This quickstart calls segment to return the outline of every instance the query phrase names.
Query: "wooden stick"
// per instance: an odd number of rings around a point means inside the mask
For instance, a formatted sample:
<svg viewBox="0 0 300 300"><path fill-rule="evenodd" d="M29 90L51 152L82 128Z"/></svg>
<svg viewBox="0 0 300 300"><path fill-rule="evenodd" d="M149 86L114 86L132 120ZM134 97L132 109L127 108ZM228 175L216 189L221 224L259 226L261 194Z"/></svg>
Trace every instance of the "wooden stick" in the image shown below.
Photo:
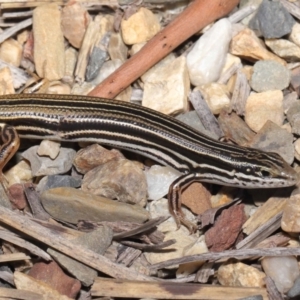
<svg viewBox="0 0 300 300"><path fill-rule="evenodd" d="M147 277L121 265L113 263L109 259L86 248L78 244L76 244L64 238L58 233L54 233L49 229L39 224L32 221L28 218L6 208L0 206L0 223L5 224L45 244L97 270L115 278L141 280L151 280L151 278Z"/></svg>
<svg viewBox="0 0 300 300"><path fill-rule="evenodd" d="M173 50L184 41L210 23L219 18L229 13L239 2L239 0L195 0L174 20L166 27L156 35L137 53L133 56L89 93L89 95L107 98L113 98L121 92L150 68Z"/></svg>
<svg viewBox="0 0 300 300"><path fill-rule="evenodd" d="M207 300L211 299L215 300L220 299L224 300L229 299L231 300L244 298L257 295L261 295L264 300L268 300L266 288L251 287L253 288L239 287L233 287L213 286L200 284L165 282L150 282L140 281L118 280L97 277L92 287L92 296L97 297L104 296L120 298L143 298L166 299L203 299Z"/></svg>

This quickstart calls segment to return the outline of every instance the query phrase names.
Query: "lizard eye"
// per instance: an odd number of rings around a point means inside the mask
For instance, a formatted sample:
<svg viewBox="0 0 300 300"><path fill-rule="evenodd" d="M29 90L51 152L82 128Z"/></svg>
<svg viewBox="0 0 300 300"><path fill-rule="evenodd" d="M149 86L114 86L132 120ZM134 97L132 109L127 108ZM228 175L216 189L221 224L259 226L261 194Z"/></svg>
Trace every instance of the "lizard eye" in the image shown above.
<svg viewBox="0 0 300 300"><path fill-rule="evenodd" d="M261 173L263 177L271 177L271 173L269 171L265 170L261 170Z"/></svg>

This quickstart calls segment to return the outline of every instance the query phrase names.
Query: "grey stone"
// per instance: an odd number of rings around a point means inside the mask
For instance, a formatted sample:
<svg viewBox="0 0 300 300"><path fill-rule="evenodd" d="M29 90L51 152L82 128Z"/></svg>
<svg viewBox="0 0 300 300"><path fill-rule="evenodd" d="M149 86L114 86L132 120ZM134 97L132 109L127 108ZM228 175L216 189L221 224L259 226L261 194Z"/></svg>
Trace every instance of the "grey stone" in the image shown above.
<svg viewBox="0 0 300 300"><path fill-rule="evenodd" d="M300 295L300 276L298 276L295 281L294 284L288 292L287 295L290 298L292 298Z"/></svg>
<svg viewBox="0 0 300 300"><path fill-rule="evenodd" d="M94 281L97 276L97 271L57 251L49 248L47 251L55 260L71 274L79 280L86 286L90 286ZM86 233L79 237L73 240L74 244L79 244L99 254L103 255L111 243L112 241L113 233L110 228L106 226L102 226L93 231L89 233Z"/></svg>
<svg viewBox="0 0 300 300"><path fill-rule="evenodd" d="M289 13L282 5L280 2L274 1L264 0L260 6L256 14L250 22L249 27L254 30L260 35L266 38L279 38L285 35L290 33L295 22L293 18Z"/></svg>
<svg viewBox="0 0 300 300"><path fill-rule="evenodd" d="M210 136L213 138L217 139L218 138L216 135L205 129L201 121L198 116L197 112L195 111L192 111L176 116L176 120L177 119L190 126L202 133Z"/></svg>
<svg viewBox="0 0 300 300"><path fill-rule="evenodd" d="M53 175L58 174L63 174L67 172L71 169L74 158L76 154L76 150L65 148L61 148L58 156L53 160L48 157L40 156L36 153L39 146L34 146L22 153L23 158L27 159L30 162L33 176Z"/></svg>
<svg viewBox="0 0 300 300"><path fill-rule="evenodd" d="M107 52L102 49L98 47L94 47L91 55L89 61L86 71L86 81L91 81L96 78L103 64L107 58L108 56Z"/></svg>
<svg viewBox="0 0 300 300"><path fill-rule="evenodd" d="M75 178L71 176L67 175L49 175L41 179L36 189L38 192L42 192L49 189L59 187L72 187L77 188L75 187L80 187L81 183L82 180L79 178Z"/></svg>
<svg viewBox="0 0 300 300"><path fill-rule="evenodd" d="M290 164L294 161L294 154L293 135L284 129L283 129L271 121L267 121L263 127L259 131L253 139L249 145L251 147L269 152L274 152L280 155Z"/></svg>
<svg viewBox="0 0 300 300"><path fill-rule="evenodd" d="M250 82L252 89L258 92L262 92L270 90L281 90L285 89L289 85L291 77L290 71L286 67L279 63L273 60L266 60L264 61L259 61L254 64L253 71Z"/></svg>

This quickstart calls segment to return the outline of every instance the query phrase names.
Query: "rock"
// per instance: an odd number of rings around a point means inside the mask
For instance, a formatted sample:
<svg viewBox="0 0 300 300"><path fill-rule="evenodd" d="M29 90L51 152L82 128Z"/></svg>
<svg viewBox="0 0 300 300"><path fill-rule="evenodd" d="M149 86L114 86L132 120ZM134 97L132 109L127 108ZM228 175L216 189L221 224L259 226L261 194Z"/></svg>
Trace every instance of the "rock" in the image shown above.
<svg viewBox="0 0 300 300"><path fill-rule="evenodd" d="M14 66L19 67L21 63L22 53L22 45L17 41L14 39L10 38L1 43L0 50L0 59L1 59L8 63L13 65Z"/></svg>
<svg viewBox="0 0 300 300"><path fill-rule="evenodd" d="M202 235L193 243L189 245L187 245L183 251L183 256L197 255L208 252L208 249L205 242L204 236ZM176 278L185 278L189 275L193 273L200 268L200 266L204 264L205 261L199 261L195 262L182 264L179 265L179 267L176 272Z"/></svg>
<svg viewBox="0 0 300 300"><path fill-rule="evenodd" d="M75 150L66 148L61 148L58 156L53 160L47 157L42 157L37 155L37 151L40 146L34 146L22 153L23 158L29 161L31 165L32 174L35 178L35 176L49 175L62 174L67 172L71 169L74 157L76 153Z"/></svg>
<svg viewBox="0 0 300 300"><path fill-rule="evenodd" d="M219 192L215 195L212 195L210 200L211 204L212 207L215 208L225 204L227 204L233 201L234 196L233 195L233 189L234 188L230 187L223 186Z"/></svg>
<svg viewBox="0 0 300 300"><path fill-rule="evenodd" d="M109 150L97 144L93 144L89 146L82 149L78 151L74 159L73 163L76 169L79 173L85 174L89 171L98 166L106 163L111 160L116 160L120 159L124 157L120 151L115 149Z"/></svg>
<svg viewBox="0 0 300 300"><path fill-rule="evenodd" d="M13 94L15 93L14 85L13 81L13 77L11 71L9 67L5 67L0 69L0 95Z"/></svg>
<svg viewBox="0 0 300 300"><path fill-rule="evenodd" d="M229 263L222 264L219 268L217 274L218 279L221 285L225 286L242 287L259 287L264 288L265 284L264 280L266 276L264 273L255 268L240 262L227 262Z"/></svg>
<svg viewBox="0 0 300 300"><path fill-rule="evenodd" d="M297 22L296 21L292 28L292 30L289 36L289 40L295 44L300 47L300 24Z"/></svg>
<svg viewBox="0 0 300 300"><path fill-rule="evenodd" d="M286 65L286 62L277 56L266 49L263 43L255 34L252 30L246 28L233 37L230 46L230 53L244 58L250 61L265 60L274 60L282 64L282 65Z"/></svg>
<svg viewBox="0 0 300 300"><path fill-rule="evenodd" d="M251 21L250 20L249 27L254 30L255 30L265 38L279 38L285 35L290 33L295 22L295 21L288 11L286 10L280 2L275 1L263 0L257 12Z"/></svg>
<svg viewBox="0 0 300 300"><path fill-rule="evenodd" d="M227 89L226 85L221 84L217 83L210 83L198 87L198 88L203 96L213 114L218 115L222 110L226 110L230 107L230 103L229 92Z"/></svg>
<svg viewBox="0 0 300 300"><path fill-rule="evenodd" d="M138 205L132 205L112 200L102 197L83 192L83 191L67 187L61 187L48 190L41 194L41 201L46 211L56 219L75 224L77 224L79 220L89 220L94 222L109 221L122 221L142 223L148 219L148 213Z"/></svg>
<svg viewBox="0 0 300 300"><path fill-rule="evenodd" d="M262 92L272 90L282 90L288 87L291 78L290 71L286 67L279 63L275 61L271 60L266 60L264 61L259 61L254 64L253 71L250 82L251 88L257 92Z"/></svg>
<svg viewBox="0 0 300 300"><path fill-rule="evenodd" d="M182 204L189 208L194 214L198 215L203 213L208 209L212 207L210 202L211 194L207 188L202 184L199 182L194 182L185 188L181 195L181 198Z"/></svg>
<svg viewBox="0 0 300 300"><path fill-rule="evenodd" d="M53 249L48 248L47 252L62 266L72 275L82 282L83 286L90 286L94 281L98 274L98 272L92 268L85 265L78 261L73 259L66 255ZM79 237L72 240L73 243L81 245L92 251L101 255L103 255L108 247L112 243L113 234L112 229L106 226L102 226L90 232L84 234Z"/></svg>
<svg viewBox="0 0 300 300"><path fill-rule="evenodd" d="M31 292L38 293L36 294L40 295L41 299L47 299L66 300L70 300L72 299L64 295L62 295L57 291L46 284L42 281L35 279L32 277L24 273L18 272L20 271L15 271L14 274L14 282L18 290L25 290Z"/></svg>
<svg viewBox="0 0 300 300"><path fill-rule="evenodd" d="M277 55L286 60L290 62L299 61L300 59L300 47L289 41L284 39L267 39L266 41L265 39L265 44Z"/></svg>
<svg viewBox="0 0 300 300"><path fill-rule="evenodd" d="M255 135L253 131L248 127L244 120L240 118L237 114L233 112L229 114L223 111L224 112L221 112L218 118L218 121L223 132L224 132L224 136L242 146L248 146L249 143Z"/></svg>
<svg viewBox="0 0 300 300"><path fill-rule="evenodd" d="M78 53L77 52L73 47L70 47L66 49L65 54L65 65L64 76L63 78L64 82L71 83L74 81L74 72L78 57Z"/></svg>
<svg viewBox="0 0 300 300"><path fill-rule="evenodd" d="M62 30L64 35L72 46L76 48L80 48L86 29L91 19L91 18L88 12L80 3L76 2L69 2L62 10L62 21L61 19Z"/></svg>
<svg viewBox="0 0 300 300"><path fill-rule="evenodd" d="M269 120L280 126L283 124L284 116L283 107L282 102L283 104L283 93L279 90L271 90L273 91L268 91L260 93L253 93L248 97L246 105L245 114L245 120L247 124L253 131L258 132L268 120Z"/></svg>
<svg viewBox="0 0 300 300"><path fill-rule="evenodd" d="M65 67L64 54L64 40L61 28L61 12L59 6L53 3L42 5L34 9L33 14L33 23L34 45L34 60L36 71L40 77L48 79L49 81L62 79Z"/></svg>
<svg viewBox="0 0 300 300"><path fill-rule="evenodd" d="M216 135L210 131L206 130L201 121L196 111L194 110L176 116L176 120L177 119L186 124L192 127L202 133L208 135L213 138L216 139L218 139Z"/></svg>
<svg viewBox="0 0 300 300"><path fill-rule="evenodd" d="M93 194L98 195L112 199L117 199L122 202L134 204L135 203L144 206L147 199L147 184L145 175L139 165L127 159L120 159L118 160L112 160L91 170L85 174L81 185L82 190Z"/></svg>
<svg viewBox="0 0 300 300"><path fill-rule="evenodd" d="M176 58L172 63L156 70L156 77L148 78L144 85L144 91L142 103L143 106L153 109L166 114L177 114L186 111L188 106L187 97L190 88L190 84L188 74L186 63L186 59L182 56Z"/></svg>
<svg viewBox="0 0 300 300"><path fill-rule="evenodd" d="M223 210L218 218L214 223L213 227L209 228L205 233L205 239L207 247L209 248L211 252L219 252L223 251L232 247L236 241L241 230L242 226L246 220L246 217L244 211L244 207L243 203L238 205L232 206L228 208ZM220 231L222 233L220 236Z"/></svg>
<svg viewBox="0 0 300 300"><path fill-rule="evenodd" d="M98 46L94 46L90 55L88 64L86 70L85 79L89 82L96 78L99 73L99 71L103 65L106 60L108 59L108 55L106 47L102 45Z"/></svg>
<svg viewBox="0 0 300 300"><path fill-rule="evenodd" d="M163 166L153 165L150 169L145 171L148 189L148 199L152 200L156 200L160 199L166 195L167 194L168 194L169 187L173 181L181 175L182 174L178 171L172 168L167 166Z"/></svg>
<svg viewBox="0 0 300 300"><path fill-rule="evenodd" d="M8 183L8 187L16 183L27 183L32 182L33 175L31 169L30 164L26 161L22 160L10 169L8 171L4 172L4 175Z"/></svg>
<svg viewBox="0 0 300 300"><path fill-rule="evenodd" d="M287 118L292 128L292 133L299 135L300 133L300 102L298 101L291 105L286 114L287 116Z"/></svg>
<svg viewBox="0 0 300 300"><path fill-rule="evenodd" d="M108 47L108 52L111 59L112 60L118 59L122 61L125 61L127 58L128 53L128 49L124 43L121 35L120 32L113 32L111 35Z"/></svg>
<svg viewBox="0 0 300 300"><path fill-rule="evenodd" d="M187 65L191 82L195 86L206 84L216 81L219 77L224 66L229 45L231 38L231 30L232 32L231 24L229 20L224 18L218 21L206 32L205 32L195 44L192 50L188 53L187 58Z"/></svg>
<svg viewBox="0 0 300 300"><path fill-rule="evenodd" d="M160 31L160 24L157 18L151 11L147 9L142 7L136 13L132 15L127 19L122 19L121 24L121 30L124 43L130 45L148 41L156 34Z"/></svg>
<svg viewBox="0 0 300 300"><path fill-rule="evenodd" d="M293 298L299 296L300 294L300 276L298 276L295 281L294 284L288 292L287 295L289 298Z"/></svg>
<svg viewBox="0 0 300 300"><path fill-rule="evenodd" d="M145 252L144 254L147 260L150 264L154 264L170 259L179 258L184 256L184 252L188 248L192 247L197 241L197 237L193 235L189 235L188 231L185 226L181 226L178 230L175 230L176 226L172 223L173 220L169 221L169 220L157 226L159 230L165 233L165 241L173 239L177 241L172 245L163 249L166 251L150 252ZM170 251L167 250L170 249Z"/></svg>
<svg viewBox="0 0 300 300"><path fill-rule="evenodd" d="M300 140L299 138L294 142L295 153L295 157L298 161L300 157Z"/></svg>
<svg viewBox="0 0 300 300"><path fill-rule="evenodd" d="M288 93L284 95L283 105L284 109L284 112L287 113L287 112L292 105L298 101L298 96L296 92L290 92L292 93Z"/></svg>
<svg viewBox="0 0 300 300"><path fill-rule="evenodd" d="M71 176L67 175L50 175L42 178L39 182L36 188L37 192L42 192L49 189L59 187L72 187L77 188L75 187L80 187L81 183L81 179L75 178Z"/></svg>
<svg viewBox="0 0 300 300"><path fill-rule="evenodd" d="M262 265L266 275L271 277L275 284L279 292L286 293L293 285L295 280L299 275L299 271L297 259L293 256L281 256L279 257L264 257L262 260Z"/></svg>
<svg viewBox="0 0 300 300"><path fill-rule="evenodd" d="M283 157L288 164L292 164L294 160L294 156L293 135L280 127L271 121L267 121L264 125L258 132L257 134L252 140L249 144L249 148L250 147L258 149L269 152L273 152L278 153L282 157Z"/></svg>
<svg viewBox="0 0 300 300"><path fill-rule="evenodd" d="M300 194L297 194L288 199L285 208L284 206L283 214L281 222L281 228L286 232L295 233L299 233L300 231L300 222L299 218L300 210Z"/></svg>
<svg viewBox="0 0 300 300"><path fill-rule="evenodd" d="M79 281L65 274L63 271L55 261L51 261L50 263L38 262L33 265L33 267L29 270L28 275L38 280L43 282L59 292L60 294L65 295L71 298L75 298L80 291L81 285Z"/></svg>
<svg viewBox="0 0 300 300"><path fill-rule="evenodd" d="M39 146L37 150L37 154L40 156L45 156L49 157L53 160L54 159L59 155L60 147L60 142L53 141L47 140L43 140Z"/></svg>
<svg viewBox="0 0 300 300"><path fill-rule="evenodd" d="M21 210L25 209L26 206L27 208L27 200L24 191L24 189L28 187L33 185L31 183L23 184L17 183L12 185L8 188L8 195L13 206L18 209Z"/></svg>
<svg viewBox="0 0 300 300"><path fill-rule="evenodd" d="M247 6L252 6L259 7L259 6L262 2L262 0L241 0L240 3L239 7L242 8L246 7ZM252 13L241 21L241 23L247 26L248 26L251 19L255 16L256 12L255 10L253 13ZM250 298L249 300L251 300Z"/></svg>

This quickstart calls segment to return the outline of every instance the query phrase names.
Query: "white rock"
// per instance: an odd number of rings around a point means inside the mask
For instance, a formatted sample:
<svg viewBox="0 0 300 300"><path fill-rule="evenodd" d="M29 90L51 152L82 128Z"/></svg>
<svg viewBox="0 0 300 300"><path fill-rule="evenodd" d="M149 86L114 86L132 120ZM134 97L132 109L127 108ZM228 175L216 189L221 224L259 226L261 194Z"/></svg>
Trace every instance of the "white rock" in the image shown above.
<svg viewBox="0 0 300 300"><path fill-rule="evenodd" d="M188 93L190 89L190 85L188 73L186 65L186 58L182 56L177 58L171 63L161 68L156 72L156 76L152 76L150 81L149 77L144 86L144 91L142 103L143 106L159 111L166 114L177 114L186 111L188 107L188 103L187 99Z"/></svg>
<svg viewBox="0 0 300 300"><path fill-rule="evenodd" d="M230 103L229 92L226 85L221 84L217 83L211 83L197 87L200 91L208 105L213 114L219 114L223 108L224 109L225 109L230 107Z"/></svg>
<svg viewBox="0 0 300 300"><path fill-rule="evenodd" d="M170 167L166 166L162 166L154 165L149 170L145 172L148 188L148 198L151 200L157 200L163 197L168 193L169 187L173 181L181 175L181 173L174 169Z"/></svg>
<svg viewBox="0 0 300 300"><path fill-rule="evenodd" d="M216 81L219 77L225 62L231 38L231 31L232 29L230 20L224 18L215 23L213 27L200 37L200 38L196 43L194 47L191 51L187 56L187 64L189 72L191 83L196 86L209 83Z"/></svg>
<svg viewBox="0 0 300 300"><path fill-rule="evenodd" d="M12 94L16 93L15 92L13 81L13 78L12 73L9 67L5 67L0 69L0 95Z"/></svg>
<svg viewBox="0 0 300 300"><path fill-rule="evenodd" d="M286 293L293 285L295 280L299 275L299 271L297 259L293 256L283 256L281 257L264 257L262 260L262 265L264 270L266 274L272 278L275 283L278 290L282 293Z"/></svg>

